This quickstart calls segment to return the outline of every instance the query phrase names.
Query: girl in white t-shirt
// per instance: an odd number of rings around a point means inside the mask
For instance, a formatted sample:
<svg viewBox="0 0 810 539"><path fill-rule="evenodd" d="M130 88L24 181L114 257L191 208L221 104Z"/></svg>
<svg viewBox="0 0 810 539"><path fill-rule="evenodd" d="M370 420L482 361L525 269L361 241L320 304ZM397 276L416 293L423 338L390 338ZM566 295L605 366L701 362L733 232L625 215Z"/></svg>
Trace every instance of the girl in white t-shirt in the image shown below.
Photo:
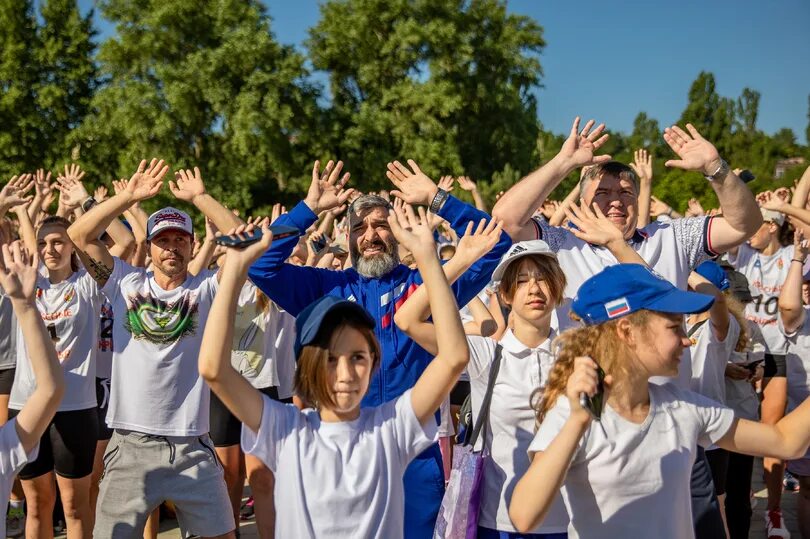
<svg viewBox="0 0 810 539"><path fill-rule="evenodd" d="M389 225L398 242L413 253L424 281L421 293L428 293L435 322L443 328L438 336L439 352L412 388L397 399L380 406L360 409L360 403L368 388L372 372L380 363L380 347L373 331L375 323L368 313L356 303L329 296L319 299L297 316L296 354L298 359L296 393L314 408L303 410L273 401L257 391L231 365L232 320L238 295L249 266L270 246L271 239L265 227L263 240L242 250L229 249L222 273L219 290L211 309L199 357L199 371L217 395L243 423L242 445L246 453L260 457L275 474L276 537L402 537L404 526L403 474L410 461L437 440L436 412L470 359L457 305L438 260L423 208L419 208L420 221L410 207L389 216Z"/></svg>
<svg viewBox="0 0 810 539"><path fill-rule="evenodd" d="M651 376L676 376L684 347L689 346L681 315L708 310L714 298L680 290L641 265L623 264L607 268L582 284L571 307L588 327L570 330L560 337L558 356L538 409L539 429L530 447L531 466L515 488L509 512L518 530L529 530L543 520L560 488L570 517L569 537L629 537L686 538L694 536L690 500L690 473L698 444L705 447L715 444L730 451L787 458L803 455L810 443L810 401L772 426L736 418L730 409L703 396L671 384L657 385L648 383ZM601 385L599 367L604 370L604 381Z"/></svg>
<svg viewBox="0 0 810 539"><path fill-rule="evenodd" d="M41 438L50 424L65 391L64 376L53 345L35 304L34 297L36 288L38 260L36 256L31 257L16 241L13 245L3 244L0 259L0 283L7 297L11 301L23 342L29 358L29 363L37 382L35 388L15 417L0 427L0 498L4 515L15 477L28 461L36 459ZM6 520L0 517L0 537L6 537Z"/></svg>
<svg viewBox="0 0 810 539"><path fill-rule="evenodd" d="M515 243L503 257L492 276L493 281L499 282L500 299L511 308L513 326L498 340L486 337L467 336L471 360L467 369L471 383L473 419L477 418L485 394L497 346L501 346L501 360L493 391L486 438L491 457L485 461L481 509L478 524L478 537L482 539L519 536L509 518L508 507L515 484L530 466L527 451L535 430L535 411L532 405L532 395L545 386L554 361L551 344L557 333L552 327L552 315L563 299L566 280L554 254L542 239ZM430 353L436 352L436 332L433 322L428 319L428 305L413 298L397 311L395 321L402 330ZM519 537L555 539L566 536L569 518L559 496L546 520L529 534L520 534Z"/></svg>

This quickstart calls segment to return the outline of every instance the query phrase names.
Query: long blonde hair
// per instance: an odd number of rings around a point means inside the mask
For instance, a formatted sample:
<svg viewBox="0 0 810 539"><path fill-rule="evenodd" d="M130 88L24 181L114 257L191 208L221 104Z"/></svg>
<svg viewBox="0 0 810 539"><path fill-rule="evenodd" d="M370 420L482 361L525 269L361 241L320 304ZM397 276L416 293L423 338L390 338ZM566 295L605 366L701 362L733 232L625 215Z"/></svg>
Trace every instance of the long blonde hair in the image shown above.
<svg viewBox="0 0 810 539"><path fill-rule="evenodd" d="M559 397L565 395L567 383L573 371L575 358L583 356L591 357L604 371L606 375L611 375L614 381L611 390L621 392L623 383L628 379L633 366L630 361L633 355L627 343L620 338L617 326L619 318L600 324L572 329L565 331L554 341L555 361L544 389L536 389L532 396L532 404L536 411L537 425L541 423L550 409L554 407ZM651 311L640 310L624 317L634 326L644 328L648 323Z"/></svg>

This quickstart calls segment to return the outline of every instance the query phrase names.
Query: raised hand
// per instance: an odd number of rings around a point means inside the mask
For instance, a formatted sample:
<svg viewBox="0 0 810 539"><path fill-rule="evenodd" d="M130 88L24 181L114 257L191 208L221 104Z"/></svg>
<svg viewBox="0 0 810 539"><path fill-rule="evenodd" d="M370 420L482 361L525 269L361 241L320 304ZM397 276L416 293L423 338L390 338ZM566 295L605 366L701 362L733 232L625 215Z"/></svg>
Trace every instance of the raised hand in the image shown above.
<svg viewBox="0 0 810 539"><path fill-rule="evenodd" d="M41 197L45 197L52 192L53 187L51 183L51 172L39 168L34 176L34 182L35 192L39 194Z"/></svg>
<svg viewBox="0 0 810 539"><path fill-rule="evenodd" d="M447 176L442 176L437 184L439 188L444 190L448 192L452 192L454 185L454 180L452 176L446 175Z"/></svg>
<svg viewBox="0 0 810 539"><path fill-rule="evenodd" d="M96 202L100 203L107 199L108 195L108 190L106 186L102 185L95 189L93 197L96 201Z"/></svg>
<svg viewBox="0 0 810 539"><path fill-rule="evenodd" d="M650 208L650 212L653 217L657 217L660 215L668 214L673 210L670 206L656 197L651 195Z"/></svg>
<svg viewBox="0 0 810 539"><path fill-rule="evenodd" d="M192 203L196 197L205 194L205 186L202 179L200 171L198 167L194 167L193 171L189 169L182 169L176 172L174 181L169 180L169 187L173 195L179 199L187 202Z"/></svg>
<svg viewBox="0 0 810 539"><path fill-rule="evenodd" d="M571 204L564 210L568 219L573 226L568 229L578 238L591 244L602 246L606 246L614 242L624 242L623 232L607 218L595 203L592 210L582 200L579 207L575 204Z"/></svg>
<svg viewBox="0 0 810 539"><path fill-rule="evenodd" d="M471 179L470 177L466 176L459 176L456 180L459 185L464 191L471 192L477 192L477 186L476 182Z"/></svg>
<svg viewBox="0 0 810 539"><path fill-rule="evenodd" d="M667 143L680 159L666 161L665 166L700 172L707 176L715 173L720 165L721 159L719 153L713 144L705 139L692 124L686 124L688 133L676 125L665 128L663 137Z"/></svg>
<svg viewBox="0 0 810 539"><path fill-rule="evenodd" d="M631 167L641 182L646 182L648 183L652 181L653 171L651 154L645 149L639 149L634 152L634 162L629 165Z"/></svg>
<svg viewBox="0 0 810 539"><path fill-rule="evenodd" d="M36 289L37 271L39 262L37 253L30 255L19 240L9 244L2 244L2 255L0 262L0 282L6 294L14 300L32 301Z"/></svg>
<svg viewBox="0 0 810 539"><path fill-rule="evenodd" d="M55 187L60 193L60 204L69 209L75 209L90 196L82 182L85 172L81 170L78 165L73 164L69 165L65 165L65 171L63 175L57 176L57 183Z"/></svg>
<svg viewBox="0 0 810 539"><path fill-rule="evenodd" d="M700 202L695 198L690 198L688 202L688 208L686 212L686 216L695 217L703 216L706 213Z"/></svg>
<svg viewBox="0 0 810 539"><path fill-rule="evenodd" d="M350 177L350 173L345 173L342 177L340 176L343 166L342 160L334 163L331 159L321 172L320 169L320 161L315 161L312 172L312 180L304 203L317 215L324 211L330 210L346 203L354 193L354 189L346 189L345 187Z"/></svg>
<svg viewBox="0 0 810 539"><path fill-rule="evenodd" d="M27 203L31 201L33 197L32 195L26 196L27 191L35 184L31 174L23 174L19 176L13 176L5 186L0 190L0 208L7 210Z"/></svg>
<svg viewBox="0 0 810 539"><path fill-rule="evenodd" d="M428 176L423 173L414 160L408 160L407 162L411 169L409 169L397 161L392 163L388 163L386 175L398 189L389 191L394 196L401 199L409 204L429 206L433 200L439 188Z"/></svg>
<svg viewBox="0 0 810 539"><path fill-rule="evenodd" d="M459 240L454 257L460 257L468 261L472 264L486 254L496 245L500 238L503 227L503 222L493 218L488 221L483 218L478 224L473 231L474 222L468 222L464 235Z"/></svg>
<svg viewBox="0 0 810 539"><path fill-rule="evenodd" d="M810 241L806 240L804 235L804 231L801 227L797 227L794 234L794 254L792 258L805 261L810 250Z"/></svg>
<svg viewBox="0 0 810 539"><path fill-rule="evenodd" d="M757 196L757 201L762 208L774 211L781 212L783 208L790 204L782 198L770 191L766 191Z"/></svg>
<svg viewBox="0 0 810 539"><path fill-rule="evenodd" d="M127 183L126 190L135 202L148 199L156 195L162 187L164 178L169 168L164 161L153 158L148 166L145 160L141 161L136 172Z"/></svg>
<svg viewBox="0 0 810 539"><path fill-rule="evenodd" d="M413 207L407 204L394 206L394 211L390 212L388 218L389 225L394 236L401 245L413 254L415 258L430 256L437 256L433 232L429 227L425 209L422 207L418 207L418 216L414 211Z"/></svg>
<svg viewBox="0 0 810 539"><path fill-rule="evenodd" d="M602 155L596 156L595 152L609 139L609 134L602 134L605 128L605 124L600 124L592 131L595 121L590 119L579 132L580 117L575 117L569 136L564 143L557 157L563 160L568 168L573 169L584 166L606 163L612 159L610 155Z"/></svg>
<svg viewBox="0 0 810 539"><path fill-rule="evenodd" d="M225 268L234 268L241 273L246 273L249 267L263 254L268 250L272 243L272 234L269 229L269 224L266 223L261 226L262 238L258 241L242 248L230 247L226 248L226 255ZM253 225L241 225L238 227L230 230L226 235L241 238L252 234L256 227Z"/></svg>
<svg viewBox="0 0 810 539"><path fill-rule="evenodd" d="M282 205L277 203L272 206L270 222L272 223L276 221L282 214L287 213L286 208Z"/></svg>

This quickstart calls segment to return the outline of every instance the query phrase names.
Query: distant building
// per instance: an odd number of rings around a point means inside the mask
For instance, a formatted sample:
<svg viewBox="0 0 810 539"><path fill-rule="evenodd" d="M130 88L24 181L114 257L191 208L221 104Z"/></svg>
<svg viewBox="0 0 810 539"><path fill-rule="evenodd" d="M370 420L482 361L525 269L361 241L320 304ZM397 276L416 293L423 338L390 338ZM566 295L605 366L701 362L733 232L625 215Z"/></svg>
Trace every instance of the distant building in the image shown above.
<svg viewBox="0 0 810 539"><path fill-rule="evenodd" d="M797 166L805 165L805 158L801 157L793 157L791 158L784 159L777 161L775 166L774 177L776 179L781 179L784 175L787 170Z"/></svg>

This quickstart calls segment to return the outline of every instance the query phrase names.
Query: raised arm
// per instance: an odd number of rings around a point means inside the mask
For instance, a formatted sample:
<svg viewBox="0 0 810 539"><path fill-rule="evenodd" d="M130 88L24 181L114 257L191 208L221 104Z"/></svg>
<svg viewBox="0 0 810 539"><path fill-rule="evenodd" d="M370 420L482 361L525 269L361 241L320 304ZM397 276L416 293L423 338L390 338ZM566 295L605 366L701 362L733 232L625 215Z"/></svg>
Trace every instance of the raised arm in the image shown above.
<svg viewBox="0 0 810 539"><path fill-rule="evenodd" d="M4 218L8 211L14 212L18 218L20 239L22 239L25 247L31 252L37 252L37 244L36 235L26 205L27 203L31 203L31 196L26 197L25 194L31 185L30 180L32 175L28 174L24 174L18 177L14 176L0 191L0 219Z"/></svg>
<svg viewBox="0 0 810 539"><path fill-rule="evenodd" d="M797 229L794 234L794 252L786 278L779 296L778 305L779 313L783 327L787 333L794 333L804 321L804 310L802 298L803 268L810 246L810 242L804 239L804 234L801 229Z"/></svg>
<svg viewBox="0 0 810 539"><path fill-rule="evenodd" d="M435 420L434 415L450 392L469 361L469 351L459 315L459 309L438 259L432 232L427 224L425 208L418 208L420 220L417 219L411 207L406 205L404 211L392 212L388 219L392 232L398 241L413 254L427 290L434 323L443 329L436 336L438 352L417 381L411 393L411 403L416 416L422 424Z"/></svg>
<svg viewBox="0 0 810 539"><path fill-rule="evenodd" d="M473 320L464 324L465 335L469 335L489 337L496 333L498 329L497 323L486 304L477 296L466 305L469 310L473 318Z"/></svg>
<svg viewBox="0 0 810 539"><path fill-rule="evenodd" d="M492 212L493 216L503 220L505 231L512 237L513 241L519 241L536 239L536 229L530 221L536 209L541 206L554 189L567 175L581 166L604 163L611 159L608 155L595 156L594 152L606 142L608 135L601 135L605 126L601 124L591 131L594 124L593 120L588 121L580 133L579 128L580 119L578 116L574 121L568 138L557 155L539 169L531 173L510 189L498 200Z"/></svg>
<svg viewBox="0 0 810 539"><path fill-rule="evenodd" d="M436 355L439 351L435 326L436 320L428 321L431 314L431 305L428 288L422 284L396 312L394 318L395 324L418 344L431 354ZM488 223L482 219L473 233L473 223L468 224L468 229L458 244L455 255L444 265L443 270L446 280L450 285L454 282L476 261L496 244L502 232L502 224L492 220ZM403 213L397 206L398 213Z"/></svg>
<svg viewBox="0 0 810 539"><path fill-rule="evenodd" d="M577 357L566 387L566 395L570 404L570 413L559 431L544 451L535 453L527 471L518 481L513 493L509 508L509 515L512 522L519 531L527 532L535 528L546 516L556 496L564 482L569 466L581 439L591 423L591 415L580 405L579 396L584 393L592 396L596 393L598 384L596 363L589 357ZM604 383L609 383L609 376Z"/></svg>
<svg viewBox="0 0 810 539"><path fill-rule="evenodd" d="M63 373L52 341L44 325L40 314L34 302L36 288L37 270L39 262L36 253L31 257L18 241L10 245L6 244L2 245L2 263L0 263L0 283L11 300L15 316L22 333L26 350L36 383L35 389L16 418L16 430L25 452L30 453L37 445L41 437L51 421L63 396L65 387Z"/></svg>
<svg viewBox="0 0 810 539"><path fill-rule="evenodd" d="M639 180L638 211L637 228L643 228L649 224L650 220L650 213L651 191L653 175L652 158L651 154L644 149L634 151L634 162L630 164L632 168Z"/></svg>
<svg viewBox="0 0 810 539"><path fill-rule="evenodd" d="M206 218L205 223L205 227L206 231L205 236L199 251L190 262L188 268L189 275L197 275L209 266L212 257L216 247L215 241L217 230L210 219Z"/></svg>
<svg viewBox="0 0 810 539"><path fill-rule="evenodd" d="M666 161L665 166L699 172L707 176L715 176L710 183L719 200L722 217L713 218L710 230L710 247L717 253L724 253L738 246L752 236L762 224L762 217L754 196L749 189L721 158L715 146L704 138L691 124L686 124L688 133L677 126L666 128L664 132L664 139L680 159Z"/></svg>
<svg viewBox="0 0 810 539"><path fill-rule="evenodd" d="M723 341L727 338L730 322L730 315L725 295L715 286L705 278L693 270L688 277L688 285L696 292L713 296L715 300L709 311L711 327L717 340Z"/></svg>
<svg viewBox="0 0 810 539"><path fill-rule="evenodd" d="M148 167L145 160L141 162L136 172L128 182L126 190L112 197L83 214L69 227L68 232L84 265L88 271L100 285L104 286L112 272L114 261L108 250L98 238L110 224L115 219L135 202L153 197L159 191L168 168L162 160L153 159Z"/></svg>
<svg viewBox="0 0 810 539"><path fill-rule="evenodd" d="M219 287L209 313L200 347L198 366L199 372L217 396L238 419L254 432L258 432L262 417L262 395L232 366L231 357L233 338L233 321L235 317L238 297L247 277L248 268L271 245L272 237L266 224L262 229L263 235L260 241L241 250L228 248L219 283ZM230 232L235 235L253 232L253 225L243 225Z"/></svg>
<svg viewBox="0 0 810 539"><path fill-rule="evenodd" d="M801 222L804 226L810 226L810 211L804 207L795 205L791 202L789 202L771 192L762 193L761 204L763 208L775 211L782 213L791 218L796 219Z"/></svg>
<svg viewBox="0 0 810 539"><path fill-rule="evenodd" d="M552 226L560 226L564 223L566 215L566 209L572 205L576 205L576 200L579 198L580 192L579 184L576 184L571 190L562 202L559 204L549 220L549 224ZM584 167L582 171L586 170Z"/></svg>
<svg viewBox="0 0 810 539"><path fill-rule="evenodd" d="M192 204L214 223L218 230L229 230L244 224L242 220L206 192L199 168L195 166L194 170L180 170L175 173L175 181L169 181L169 186L172 193L176 198Z"/></svg>
<svg viewBox="0 0 810 539"><path fill-rule="evenodd" d="M798 183L791 199L791 205L798 208L805 208L808 201L808 196L810 196L810 165L802 175Z"/></svg>
<svg viewBox="0 0 810 539"><path fill-rule="evenodd" d="M473 199L475 207L479 210L484 212L488 212L487 206L477 187L477 183L467 176L461 176L457 178L457 182L462 189L470 193Z"/></svg>

